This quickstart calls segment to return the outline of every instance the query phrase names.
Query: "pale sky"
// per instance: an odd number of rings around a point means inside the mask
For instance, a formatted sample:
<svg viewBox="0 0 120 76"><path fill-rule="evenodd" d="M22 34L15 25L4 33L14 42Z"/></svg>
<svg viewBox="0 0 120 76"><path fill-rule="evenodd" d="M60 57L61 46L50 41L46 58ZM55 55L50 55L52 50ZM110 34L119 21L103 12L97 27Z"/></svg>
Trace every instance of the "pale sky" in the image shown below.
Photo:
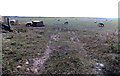
<svg viewBox="0 0 120 76"><path fill-rule="evenodd" d="M120 0L1 0L0 3L0 15L5 16L36 16L53 17L98 17L113 18L117 18L118 16L118 3Z"/></svg>

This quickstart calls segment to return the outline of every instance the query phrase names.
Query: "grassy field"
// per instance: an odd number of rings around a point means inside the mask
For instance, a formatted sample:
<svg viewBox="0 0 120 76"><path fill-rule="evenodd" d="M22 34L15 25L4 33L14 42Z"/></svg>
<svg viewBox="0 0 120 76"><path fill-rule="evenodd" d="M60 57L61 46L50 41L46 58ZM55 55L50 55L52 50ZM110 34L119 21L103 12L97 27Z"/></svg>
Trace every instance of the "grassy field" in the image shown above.
<svg viewBox="0 0 120 76"><path fill-rule="evenodd" d="M117 33L118 29L118 24L117 19L107 19L92 19L72 18L13 18L21 23L21 25L13 25L12 28L16 32L11 32L3 33L3 43L2 47L3 65L2 69L4 74L101 74L120 73L120 69L119 67L120 65L119 60L120 62L120 57L119 55L120 53L118 49L118 37ZM25 22L31 21L34 20L42 20L46 26L44 27L25 27ZM104 22L105 26L105 27L102 28L97 26L97 23L93 23L95 22L93 21ZM66 24L62 24L66 21L70 22L69 23L65 25Z"/></svg>

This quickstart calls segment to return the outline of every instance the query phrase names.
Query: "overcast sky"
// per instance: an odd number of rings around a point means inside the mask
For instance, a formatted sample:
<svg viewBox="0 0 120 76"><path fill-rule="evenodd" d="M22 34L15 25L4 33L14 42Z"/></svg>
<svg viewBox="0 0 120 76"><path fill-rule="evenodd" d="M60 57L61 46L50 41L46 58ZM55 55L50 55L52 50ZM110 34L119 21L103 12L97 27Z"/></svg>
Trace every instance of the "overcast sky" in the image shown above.
<svg viewBox="0 0 120 76"><path fill-rule="evenodd" d="M117 18L118 16L118 3L120 0L1 0L0 3L0 15L7 16L36 16L53 17L98 17L113 18Z"/></svg>

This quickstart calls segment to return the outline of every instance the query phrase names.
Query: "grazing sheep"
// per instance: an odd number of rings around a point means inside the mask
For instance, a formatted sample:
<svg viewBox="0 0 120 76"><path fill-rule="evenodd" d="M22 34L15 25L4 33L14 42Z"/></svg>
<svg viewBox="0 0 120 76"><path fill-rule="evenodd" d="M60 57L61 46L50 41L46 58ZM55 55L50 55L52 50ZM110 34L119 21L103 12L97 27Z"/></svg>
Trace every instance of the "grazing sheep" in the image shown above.
<svg viewBox="0 0 120 76"><path fill-rule="evenodd" d="M97 23L97 21L94 21L94 23Z"/></svg>
<svg viewBox="0 0 120 76"><path fill-rule="evenodd" d="M10 24L13 25L15 25L16 21L17 20L10 20Z"/></svg>
<svg viewBox="0 0 120 76"><path fill-rule="evenodd" d="M18 25L19 23L19 21L17 19L15 22L15 25Z"/></svg>
<svg viewBox="0 0 120 76"><path fill-rule="evenodd" d="M99 22L101 23L98 23L99 28L100 27L104 27L104 23L103 22Z"/></svg>
<svg viewBox="0 0 120 76"><path fill-rule="evenodd" d="M64 22L64 24L68 24L68 22Z"/></svg>
<svg viewBox="0 0 120 76"><path fill-rule="evenodd" d="M21 25L21 23L18 23L18 25Z"/></svg>

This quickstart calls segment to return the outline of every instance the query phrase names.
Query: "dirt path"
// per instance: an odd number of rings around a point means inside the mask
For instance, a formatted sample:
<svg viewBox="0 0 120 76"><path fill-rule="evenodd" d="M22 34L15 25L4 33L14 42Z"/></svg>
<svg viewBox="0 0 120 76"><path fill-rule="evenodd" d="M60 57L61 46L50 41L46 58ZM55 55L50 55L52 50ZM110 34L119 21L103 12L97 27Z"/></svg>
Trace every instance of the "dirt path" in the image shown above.
<svg viewBox="0 0 120 76"><path fill-rule="evenodd" d="M79 55L81 55L81 57L86 58L90 58L92 54L89 54L90 51L86 51L84 48L85 44L86 45L88 44L82 43L82 42L79 38L74 31L70 33L72 34L71 35L70 40L73 41L73 42L78 44L80 49L82 50L80 52L79 50ZM96 61L92 61L94 65L94 68L91 69L91 73L96 74L103 74L101 67L102 68L99 64L104 65L101 63L97 63Z"/></svg>
<svg viewBox="0 0 120 76"><path fill-rule="evenodd" d="M45 61L49 58L50 54L50 53L54 50L52 49L56 47L50 44L54 44L52 43L59 41L60 37L58 34L54 34L50 36L50 40L48 42L46 46L46 51L45 51L43 56L41 58L37 58L33 59L34 62L32 68L31 67L32 72L34 72L36 74L41 74L43 70L44 65L43 67L43 65ZM83 43L82 42L79 38L74 31L70 33L72 34L71 35L70 40L73 41L74 41L74 43L78 44L80 49L82 50L78 53L84 58L90 58L91 56L89 53L89 51L87 51L84 49L84 45L87 45ZM95 67L91 69L92 73L95 74L102 74L102 71L100 70L102 70L100 66L97 64L100 64L95 61L93 61L94 66Z"/></svg>
<svg viewBox="0 0 120 76"><path fill-rule="evenodd" d="M59 40L58 36L59 38L59 35L51 35L51 39L47 42L49 43L46 45L46 50L43 56L44 57L33 59L34 62L31 70L35 73L37 74L37 73L41 74L42 72L42 68L45 61L49 58L49 55L53 50L50 48L54 46L51 46L52 41L50 40L53 39L51 40L58 41Z"/></svg>

